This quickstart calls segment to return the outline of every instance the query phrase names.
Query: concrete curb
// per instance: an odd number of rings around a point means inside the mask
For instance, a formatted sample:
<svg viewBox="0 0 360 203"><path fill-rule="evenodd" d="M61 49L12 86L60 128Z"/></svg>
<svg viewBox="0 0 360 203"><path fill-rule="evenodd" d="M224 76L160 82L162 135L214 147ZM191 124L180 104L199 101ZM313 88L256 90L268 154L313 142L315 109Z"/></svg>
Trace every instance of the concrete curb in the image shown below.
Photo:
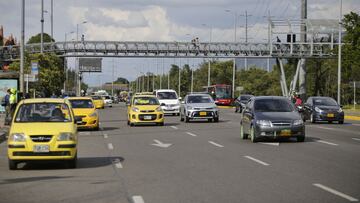
<svg viewBox="0 0 360 203"><path fill-rule="evenodd" d="M346 121L347 120L351 120L360 121L360 117L358 116L345 116Z"/></svg>

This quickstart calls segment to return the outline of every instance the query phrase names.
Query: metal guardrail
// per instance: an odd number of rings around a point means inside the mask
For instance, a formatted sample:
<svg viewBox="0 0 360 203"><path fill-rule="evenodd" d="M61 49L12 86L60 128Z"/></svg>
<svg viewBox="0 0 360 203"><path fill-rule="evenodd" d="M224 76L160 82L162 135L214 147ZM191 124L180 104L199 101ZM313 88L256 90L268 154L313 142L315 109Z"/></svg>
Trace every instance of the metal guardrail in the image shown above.
<svg viewBox="0 0 360 203"><path fill-rule="evenodd" d="M137 42L97 41L70 41L66 42L44 43L43 47L44 53L54 53L61 56L72 57L195 57L199 58L203 57L218 58L250 57L299 58L332 58L336 56L331 52L335 45L327 42L315 43L273 43L269 45L268 43L228 43L224 42L200 43L197 44L188 42ZM0 59L7 60L16 60L20 53L19 46L4 46L0 48ZM41 44L26 44L25 51L30 54L39 53Z"/></svg>

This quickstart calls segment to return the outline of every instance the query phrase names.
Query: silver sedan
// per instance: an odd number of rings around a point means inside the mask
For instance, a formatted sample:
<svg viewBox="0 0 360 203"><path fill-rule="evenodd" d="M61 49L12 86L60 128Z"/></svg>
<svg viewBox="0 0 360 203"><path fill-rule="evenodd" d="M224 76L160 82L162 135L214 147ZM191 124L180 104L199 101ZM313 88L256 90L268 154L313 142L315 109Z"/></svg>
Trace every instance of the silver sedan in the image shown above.
<svg viewBox="0 0 360 203"><path fill-rule="evenodd" d="M219 111L214 101L210 95L206 94L188 94L181 103L180 112L180 120L183 121L188 122L191 120L203 119L207 119L210 122L215 121L213 122L218 122L219 120Z"/></svg>

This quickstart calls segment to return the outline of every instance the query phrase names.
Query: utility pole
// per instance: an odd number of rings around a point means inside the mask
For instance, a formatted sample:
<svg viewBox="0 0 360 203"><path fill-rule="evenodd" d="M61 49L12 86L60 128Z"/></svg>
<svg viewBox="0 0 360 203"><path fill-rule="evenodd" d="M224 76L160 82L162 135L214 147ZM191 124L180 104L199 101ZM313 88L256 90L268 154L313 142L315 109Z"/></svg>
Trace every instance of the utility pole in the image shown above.
<svg viewBox="0 0 360 203"><path fill-rule="evenodd" d="M25 30L25 0L22 0L21 9L21 40L20 47L21 45L20 52L20 92L24 93L24 48Z"/></svg>
<svg viewBox="0 0 360 203"><path fill-rule="evenodd" d="M342 0L340 0L340 4L339 19L339 38L338 43L339 41L338 47L339 45L338 52L338 78L337 97L337 101L340 106L341 102L341 58L342 36Z"/></svg>
<svg viewBox="0 0 360 203"><path fill-rule="evenodd" d="M39 52L43 53L43 42L44 44L43 40L44 24L44 0L41 0L41 37L40 35L41 39L41 51Z"/></svg>
<svg viewBox="0 0 360 203"><path fill-rule="evenodd" d="M299 92L300 96L303 100L306 99L306 60L303 58L299 60L302 60L299 72ZM301 0L301 19L303 22L301 23L300 32L301 30L300 38L301 42L305 43L307 39L306 30L307 32L306 24L305 26L304 20L307 19L307 0Z"/></svg>
<svg viewBox="0 0 360 203"><path fill-rule="evenodd" d="M51 0L51 37L53 40L53 0Z"/></svg>
<svg viewBox="0 0 360 203"><path fill-rule="evenodd" d="M248 41L248 17L253 15L248 15L247 10L245 10L245 14L244 15L240 15L240 16L244 16L245 18L245 42L247 45ZM247 70L248 65L247 64L247 58L245 58L244 61L245 70Z"/></svg>
<svg viewBox="0 0 360 203"><path fill-rule="evenodd" d="M112 60L113 65L112 63L112 84L111 95L114 96L114 64L115 66L114 61L114 57Z"/></svg>

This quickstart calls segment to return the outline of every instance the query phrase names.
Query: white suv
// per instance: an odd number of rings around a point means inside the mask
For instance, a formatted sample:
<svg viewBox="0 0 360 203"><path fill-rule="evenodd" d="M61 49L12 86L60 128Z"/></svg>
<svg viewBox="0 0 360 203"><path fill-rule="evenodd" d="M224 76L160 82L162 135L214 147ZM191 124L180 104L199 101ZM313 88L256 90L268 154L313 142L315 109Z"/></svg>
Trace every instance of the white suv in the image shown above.
<svg viewBox="0 0 360 203"><path fill-rule="evenodd" d="M180 104L179 99L177 94L176 91L169 89L162 89L160 90L156 90L155 93L156 97L158 98L161 105L161 107L164 113L167 114L180 115Z"/></svg>

